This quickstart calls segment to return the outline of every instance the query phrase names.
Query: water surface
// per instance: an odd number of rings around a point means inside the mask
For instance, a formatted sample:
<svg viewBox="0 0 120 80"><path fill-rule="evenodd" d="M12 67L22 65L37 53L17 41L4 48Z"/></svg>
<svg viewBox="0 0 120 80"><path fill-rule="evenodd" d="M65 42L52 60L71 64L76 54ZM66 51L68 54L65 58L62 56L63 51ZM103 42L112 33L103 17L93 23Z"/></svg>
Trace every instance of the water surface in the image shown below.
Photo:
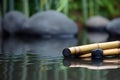
<svg viewBox="0 0 120 80"><path fill-rule="evenodd" d="M62 54L62 50L67 47L78 45L87 44L87 43L100 42L107 41L108 35L106 34L100 34L86 33L83 32L83 34L80 39L80 40L75 39L77 38L63 38L43 39L20 39L15 37L11 37L7 39L3 40L4 39L0 38L0 45L1 43L0 50L0 80L120 80L120 61L119 57L115 58L106 59L102 61L94 61L89 58L90 59L82 59L84 60L78 59L69 59L63 58Z"/></svg>

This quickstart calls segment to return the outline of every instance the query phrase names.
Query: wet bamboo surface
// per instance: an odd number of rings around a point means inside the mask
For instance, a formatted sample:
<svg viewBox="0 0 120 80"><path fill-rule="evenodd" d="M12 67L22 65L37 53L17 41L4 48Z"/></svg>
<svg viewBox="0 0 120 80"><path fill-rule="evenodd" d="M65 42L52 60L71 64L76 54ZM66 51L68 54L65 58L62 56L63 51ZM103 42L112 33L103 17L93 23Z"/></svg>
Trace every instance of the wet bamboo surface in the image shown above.
<svg viewBox="0 0 120 80"><path fill-rule="evenodd" d="M105 56L116 55L120 55L120 47L119 49L117 48L116 48L114 49L103 50L103 55ZM80 56L81 57L91 57L91 54L93 53L87 53Z"/></svg>
<svg viewBox="0 0 120 80"><path fill-rule="evenodd" d="M104 50L108 49L119 48L120 46L120 41L111 41L113 42L109 42L97 43L85 45L72 47L68 48L65 48L63 51L63 55L66 56L80 54L89 53L93 50L99 48Z"/></svg>

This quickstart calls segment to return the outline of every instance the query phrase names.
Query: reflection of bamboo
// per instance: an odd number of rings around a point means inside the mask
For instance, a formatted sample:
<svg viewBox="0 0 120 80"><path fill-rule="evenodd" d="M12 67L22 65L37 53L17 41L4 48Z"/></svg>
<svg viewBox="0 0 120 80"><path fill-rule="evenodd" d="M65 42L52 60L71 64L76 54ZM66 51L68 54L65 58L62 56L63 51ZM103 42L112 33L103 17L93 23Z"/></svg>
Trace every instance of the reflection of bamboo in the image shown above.
<svg viewBox="0 0 120 80"><path fill-rule="evenodd" d="M21 80L26 80L27 74L27 67L28 61L28 57L25 53L24 55L24 59L23 66L23 72L22 70L23 74L21 75L23 75Z"/></svg>
<svg viewBox="0 0 120 80"><path fill-rule="evenodd" d="M92 63L90 58L87 58L86 60L77 60L75 61L75 60L66 60L67 61L67 64L69 64L69 65L66 65L66 62L65 63L63 63L65 66L68 66L68 67L83 67L83 68L88 68L88 69L96 69L99 70L99 69L116 69L116 68L120 68L120 59L105 59L105 60L104 59L102 63L103 63L103 65L99 66L98 65L95 65L95 64L93 65L93 63ZM112 60L114 60L114 62L112 62ZM108 61L109 61L109 62ZM111 61L111 62L110 61ZM101 64L101 63L100 64Z"/></svg>
<svg viewBox="0 0 120 80"><path fill-rule="evenodd" d="M54 67L55 68L54 71L54 80L59 80L59 71L58 64L55 64Z"/></svg>
<svg viewBox="0 0 120 80"><path fill-rule="evenodd" d="M38 80L42 80L42 75L43 77L42 72L42 59L40 62L40 67L39 65L40 69L38 69Z"/></svg>
<svg viewBox="0 0 120 80"><path fill-rule="evenodd" d="M47 69L46 71L47 67L45 64L44 67L45 68L43 72L43 80L47 80Z"/></svg>
<svg viewBox="0 0 120 80"><path fill-rule="evenodd" d="M14 62L12 58L14 57L10 58L12 59L10 62L9 67L9 71L8 76L9 74L9 80L13 80L13 78L14 74L13 76L14 68Z"/></svg>
<svg viewBox="0 0 120 80"><path fill-rule="evenodd" d="M5 76L5 80L8 79L9 80L13 80L14 74L13 76L14 70L14 60L13 55L12 55L8 64L5 65L5 69L4 73L6 74L3 74L7 76ZM8 77L7 75L8 72Z"/></svg>
<svg viewBox="0 0 120 80"><path fill-rule="evenodd" d="M39 76L38 77L39 80L47 80L48 79L47 75L48 77L47 72L47 66L45 65L45 61L43 60L41 60L39 66L40 70L39 68L40 71L38 73Z"/></svg>
<svg viewBox="0 0 120 80"><path fill-rule="evenodd" d="M86 69L84 68L79 68L80 76L81 74L80 80L85 80L86 78L86 73L85 75Z"/></svg>
<svg viewBox="0 0 120 80"><path fill-rule="evenodd" d="M61 80L68 80L67 71L67 69L66 69L64 70L63 71L63 79Z"/></svg>
<svg viewBox="0 0 120 80"><path fill-rule="evenodd" d="M8 65L9 65L6 61L4 67L4 73L3 71L4 77L4 79L2 80L7 80L8 76L7 75L8 69Z"/></svg>
<svg viewBox="0 0 120 80"><path fill-rule="evenodd" d="M98 48L100 48L104 50L106 49L119 48L120 46L120 41L112 41L114 42L110 42L98 43L86 45L73 47L67 48L66 47L63 51L63 55L66 56L68 56L78 54L88 53L92 51L91 50Z"/></svg>
<svg viewBox="0 0 120 80"><path fill-rule="evenodd" d="M86 76L86 80L90 80L91 78L91 72L92 74L91 70L88 70L87 68L87 72L88 74Z"/></svg>
<svg viewBox="0 0 120 80"><path fill-rule="evenodd" d="M97 70L108 69L115 69L120 68L120 65L109 65L97 66L84 64L80 64L82 65L72 65L68 67L81 67L91 69Z"/></svg>
<svg viewBox="0 0 120 80"><path fill-rule="evenodd" d="M106 64L117 64L115 63L120 64L120 59L118 58L112 58L108 59L105 59L102 61ZM81 60L88 62L92 61L91 58L84 58Z"/></svg>
<svg viewBox="0 0 120 80"><path fill-rule="evenodd" d="M101 80L101 76L100 72L102 71L98 70L95 70L95 75L97 76L93 76L96 78L94 79Z"/></svg>
<svg viewBox="0 0 120 80"><path fill-rule="evenodd" d="M103 50L103 54L104 56L111 55L119 55L120 53L120 49L116 48L117 49L113 49ZM79 57L90 57L91 55L91 53L86 53L88 54L84 54Z"/></svg>
<svg viewBox="0 0 120 80"><path fill-rule="evenodd" d="M40 70L39 72L40 67L39 64L40 66L40 61L35 61L35 63L34 61L35 65L34 78L32 79L37 80L41 80L40 77Z"/></svg>

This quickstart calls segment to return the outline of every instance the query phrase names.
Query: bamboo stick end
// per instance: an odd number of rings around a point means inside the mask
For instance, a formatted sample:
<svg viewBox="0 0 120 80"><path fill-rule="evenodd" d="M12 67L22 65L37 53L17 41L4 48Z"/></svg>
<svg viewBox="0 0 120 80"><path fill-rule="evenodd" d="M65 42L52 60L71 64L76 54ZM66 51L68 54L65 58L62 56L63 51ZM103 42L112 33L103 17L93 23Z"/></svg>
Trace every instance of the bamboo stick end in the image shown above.
<svg viewBox="0 0 120 80"><path fill-rule="evenodd" d="M70 57L71 56L71 52L69 48L65 48L62 53L63 53L63 56L66 57Z"/></svg>

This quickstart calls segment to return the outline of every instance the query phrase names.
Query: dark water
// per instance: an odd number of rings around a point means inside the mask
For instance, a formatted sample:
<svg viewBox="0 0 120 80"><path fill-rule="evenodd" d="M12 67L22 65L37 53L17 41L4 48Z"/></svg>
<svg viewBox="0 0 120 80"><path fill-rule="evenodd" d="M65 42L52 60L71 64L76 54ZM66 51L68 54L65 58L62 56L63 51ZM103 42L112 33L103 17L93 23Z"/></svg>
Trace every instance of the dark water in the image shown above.
<svg viewBox="0 0 120 80"><path fill-rule="evenodd" d="M83 32L81 36L80 34L80 40L78 40L74 38L64 38L44 39L20 39L13 37L3 40L1 37L0 40L0 80L120 80L120 59L118 58L106 59L102 61L92 61L89 59L82 59L84 60L76 59L67 59L63 58L62 54L62 50L66 47L90 43L96 42L100 42L107 41L108 37L108 35L106 34L100 33L102 34L97 34L89 33L89 36L87 33Z"/></svg>

